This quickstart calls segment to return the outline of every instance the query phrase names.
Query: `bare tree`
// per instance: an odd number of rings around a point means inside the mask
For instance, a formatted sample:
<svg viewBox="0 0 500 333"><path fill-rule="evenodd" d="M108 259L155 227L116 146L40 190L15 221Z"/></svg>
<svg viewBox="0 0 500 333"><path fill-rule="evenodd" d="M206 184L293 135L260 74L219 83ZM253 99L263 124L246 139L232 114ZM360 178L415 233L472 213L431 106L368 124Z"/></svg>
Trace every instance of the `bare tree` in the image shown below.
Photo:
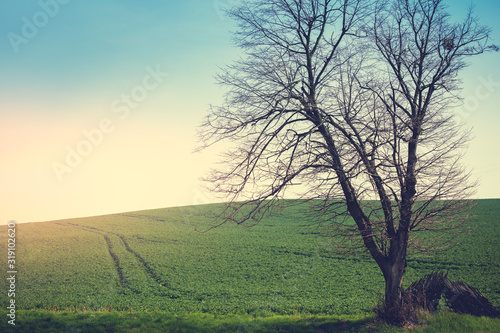
<svg viewBox="0 0 500 333"><path fill-rule="evenodd" d="M225 219L242 223L251 218L258 220L292 189L305 189L303 197L311 200L319 220L341 237L358 237L363 247L378 264L386 281L385 304L388 313L397 313L388 320L402 324L400 313L404 306L402 285L409 245L425 250L417 231L447 231L458 223L457 214L474 187L469 175L459 163L468 136L453 119L451 108L457 101L459 88L458 72L466 66L465 58L494 48L487 45L489 30L479 25L472 13L460 24L451 24L441 0L394 0L385 5L365 0L255 0L245 2L227 12L239 25L234 39L245 55L218 75L219 83L228 88L225 104L212 108L200 131L204 147L226 139L235 145L224 158L225 166L213 172L208 179L214 191L229 197L231 202L225 212Z"/></svg>

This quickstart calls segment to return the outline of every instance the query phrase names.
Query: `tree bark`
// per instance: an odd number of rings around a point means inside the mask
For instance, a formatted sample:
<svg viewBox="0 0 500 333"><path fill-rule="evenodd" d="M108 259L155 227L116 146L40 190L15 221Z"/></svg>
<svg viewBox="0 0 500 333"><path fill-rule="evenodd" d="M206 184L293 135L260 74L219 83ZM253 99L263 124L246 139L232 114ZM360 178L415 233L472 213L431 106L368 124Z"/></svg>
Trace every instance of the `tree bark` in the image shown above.
<svg viewBox="0 0 500 333"><path fill-rule="evenodd" d="M383 270L383 274L385 279L385 300L388 307L398 307L402 305L402 301L403 289L402 284L403 280L406 270L406 264L405 255L399 254L395 260L388 260Z"/></svg>
<svg viewBox="0 0 500 333"><path fill-rule="evenodd" d="M386 261L385 264L380 267L383 273L385 281L385 290L384 315L387 321L397 325L400 325L408 320L406 310L403 297L404 295L403 285L402 285L407 265L406 258L409 232L400 228L395 239L391 240L391 249Z"/></svg>

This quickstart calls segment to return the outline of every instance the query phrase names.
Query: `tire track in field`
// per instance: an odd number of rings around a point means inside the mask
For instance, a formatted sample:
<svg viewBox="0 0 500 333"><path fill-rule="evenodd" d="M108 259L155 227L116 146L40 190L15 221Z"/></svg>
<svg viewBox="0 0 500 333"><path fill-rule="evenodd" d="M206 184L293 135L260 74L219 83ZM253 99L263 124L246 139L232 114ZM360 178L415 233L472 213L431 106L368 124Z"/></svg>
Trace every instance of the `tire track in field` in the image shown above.
<svg viewBox="0 0 500 333"><path fill-rule="evenodd" d="M128 217L132 218L147 219L152 221L161 222L167 222L167 220L161 218L148 215L134 214L120 214L120 216Z"/></svg>
<svg viewBox="0 0 500 333"><path fill-rule="evenodd" d="M77 227L81 229L89 231L98 233L102 235L106 234L110 234L115 235L119 237L121 236L120 234L109 231L104 230L93 227L82 225L77 224L73 223L67 223L69 224Z"/></svg>
<svg viewBox="0 0 500 333"><path fill-rule="evenodd" d="M144 258L138 253L132 249L128 243L123 235L117 233L104 230L92 227L70 223L68 223L86 231L98 233L104 236L107 244L110 255L115 263L120 280L121 286L126 285L126 281L123 274L123 269L119 262L118 257L112 252L112 248L110 239L105 234L105 233L114 235L120 238L126 250L133 255L136 259L142 266L149 277L153 279L156 283L164 286L170 288L170 283L161 279L161 277L155 272Z"/></svg>
<svg viewBox="0 0 500 333"><path fill-rule="evenodd" d="M112 250L112 247L111 242L108 236L104 235L103 236L104 238L108 248L109 253L114 262L119 278L119 286L123 288L126 284L125 277L124 279L123 269L120 263L119 259L116 255Z"/></svg>
<svg viewBox="0 0 500 333"><path fill-rule="evenodd" d="M170 288L170 284L167 282L162 280L155 272L143 257L138 254L138 253L131 249L124 236L121 235L119 236L125 247L127 251L134 255L136 258L143 266L148 275L159 284L162 285L167 286L165 287Z"/></svg>
<svg viewBox="0 0 500 333"><path fill-rule="evenodd" d="M109 255L113 261L116 271L118 275L118 284L119 288L128 287L123 273L123 268L121 264L117 255L113 251L112 247L112 243L108 236L102 233L101 230L94 228L80 225L72 223L68 223L68 224L83 230L96 233L104 237L105 242L107 246Z"/></svg>

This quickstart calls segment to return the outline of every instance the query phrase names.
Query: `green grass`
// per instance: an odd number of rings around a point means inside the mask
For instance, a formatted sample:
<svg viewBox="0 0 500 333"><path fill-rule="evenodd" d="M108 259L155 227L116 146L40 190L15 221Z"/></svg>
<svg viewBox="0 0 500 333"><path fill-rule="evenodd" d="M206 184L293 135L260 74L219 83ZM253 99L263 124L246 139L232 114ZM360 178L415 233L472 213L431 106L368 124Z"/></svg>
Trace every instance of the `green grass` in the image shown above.
<svg viewBox="0 0 500 333"><path fill-rule="evenodd" d="M322 243L313 230L302 226L300 215L305 206L295 206L278 215L265 219L255 227L249 228L228 224L205 233L196 232L195 228L204 230L218 222L210 218L212 212L220 209L219 205L172 208L40 223L21 224L16 227L16 261L18 272L16 284L16 304L20 321L35 322L36 315L54 325L60 320L67 324L64 318L90 315L122 325L121 315L138 317L136 325L146 325L152 332L156 327L148 317L163 313L160 326L174 323L198 326L214 322L214 328L237 319L249 321L257 330L274 321L294 322L285 331L307 324L307 318L328 318L334 322L340 318L361 318L369 316L382 295L383 279L374 262L361 256L342 257L325 252ZM449 277L469 283L481 291L495 306L500 307L500 200L479 200L470 223L477 228L474 233L463 235L457 239L462 245L449 251L442 257L409 260L405 286L434 270L449 270ZM0 229L0 253L6 253L6 226ZM2 293L6 291L6 269L1 269L0 274ZM191 312L190 320L182 321L172 315ZM445 325L447 318L436 316L432 325ZM4 255L0 260L2 267L6 267ZM478 331L496 331L485 328Z"/></svg>
<svg viewBox="0 0 500 333"><path fill-rule="evenodd" d="M136 313L122 312L54 312L38 310L20 311L18 327L11 327L5 332L25 332L29 331L44 332L59 332L63 331L80 332L137 332L141 331L154 332L279 332L316 332L316 328L333 329L355 329L359 332L369 319L359 316L347 316L343 318L324 316L281 316L255 317L248 315L231 315L217 316L209 314L189 313L169 313L157 312L153 313L145 312Z"/></svg>
<svg viewBox="0 0 500 333"><path fill-rule="evenodd" d="M87 312L32 310L23 310L18 312L17 326L4 325L4 314L1 310L2 317L0 324L4 333L16 332L90 332L94 333L101 332L221 332L333 332L434 332L438 333L449 332L500 332L500 319L495 319L445 313L426 317L426 324L408 329L392 327L376 321L373 316L353 315L338 316L316 315L291 315L285 316L277 315L261 317L256 317L249 315L220 315L193 313L137 312L112 311L108 312Z"/></svg>

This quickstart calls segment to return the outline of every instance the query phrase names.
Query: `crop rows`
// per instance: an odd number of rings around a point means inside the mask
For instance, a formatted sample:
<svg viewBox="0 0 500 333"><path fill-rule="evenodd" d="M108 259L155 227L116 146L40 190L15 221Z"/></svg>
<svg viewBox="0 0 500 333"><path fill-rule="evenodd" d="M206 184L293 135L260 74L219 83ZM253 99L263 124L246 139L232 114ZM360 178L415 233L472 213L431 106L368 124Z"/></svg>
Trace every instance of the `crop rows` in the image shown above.
<svg viewBox="0 0 500 333"><path fill-rule="evenodd" d="M244 313L258 314L273 313L361 314L370 312L380 298L383 287L383 279L373 261L363 256L341 256L328 253L314 230L303 227L301 219L287 211L280 215L267 218L254 228L246 228L229 224L204 233L196 232L195 228L205 230L217 222L209 217L211 211L221 209L219 205L194 206L40 223L18 225L19 290L17 301L21 308L64 309L71 308L88 309L149 310L206 312L211 314ZM500 279L498 275L500 259L499 230L500 200L481 200L476 208L476 218L470 221L477 227L476 233L464 235L459 240L463 245L446 253L444 257L409 259L405 286L432 270L449 270L451 279L460 279L478 288L496 305L500 305ZM305 207L295 207L295 214Z"/></svg>

